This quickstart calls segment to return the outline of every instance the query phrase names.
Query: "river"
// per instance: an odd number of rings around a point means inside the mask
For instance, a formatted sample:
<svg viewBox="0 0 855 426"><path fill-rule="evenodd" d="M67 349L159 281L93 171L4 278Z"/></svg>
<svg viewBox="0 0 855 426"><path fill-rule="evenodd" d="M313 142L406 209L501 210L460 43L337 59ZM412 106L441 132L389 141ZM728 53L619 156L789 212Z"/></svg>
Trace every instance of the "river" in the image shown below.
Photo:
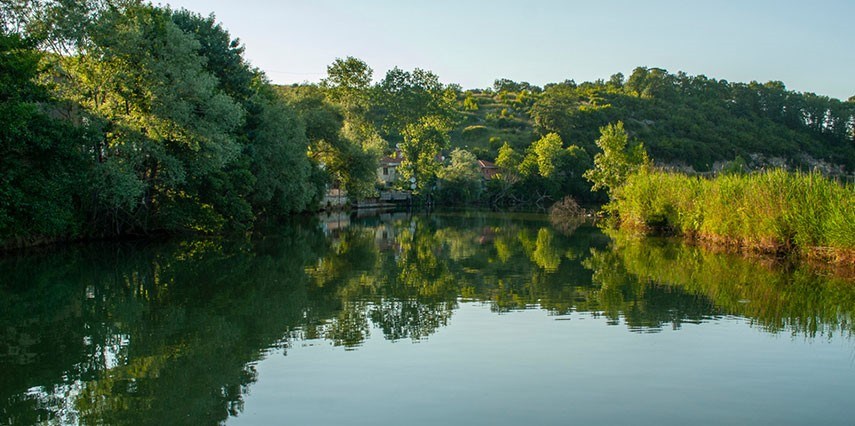
<svg viewBox="0 0 855 426"><path fill-rule="evenodd" d="M366 218L330 217L275 226L247 238L228 238L84 244L7 256L0 260L0 424L186 424L405 425L602 424L853 424L855 417L855 283L801 266L712 252L680 243L609 234L590 226L556 231L542 215L523 213L439 212L427 214L388 213Z"/></svg>

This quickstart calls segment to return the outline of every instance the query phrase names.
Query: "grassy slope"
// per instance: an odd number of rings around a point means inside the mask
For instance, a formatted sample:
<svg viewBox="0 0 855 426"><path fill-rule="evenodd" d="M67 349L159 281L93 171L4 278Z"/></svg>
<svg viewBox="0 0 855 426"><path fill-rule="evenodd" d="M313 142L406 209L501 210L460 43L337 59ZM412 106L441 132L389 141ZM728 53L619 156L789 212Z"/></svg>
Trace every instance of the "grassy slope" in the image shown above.
<svg viewBox="0 0 855 426"><path fill-rule="evenodd" d="M451 148L463 148L475 153L479 159L494 160L500 147L507 142L516 149L523 150L537 139L527 108L514 105L511 99L503 100L493 94L481 93L473 93L473 97L478 104L478 111L465 111L461 101L458 107L463 119L451 133ZM502 109L507 111L506 117L501 116Z"/></svg>
<svg viewBox="0 0 855 426"><path fill-rule="evenodd" d="M834 141L803 128L791 128L754 113L728 109L726 100L689 97L687 101L642 98L603 90L595 92L604 106L592 107L587 101L570 104L556 116L555 128L537 128L531 114L532 107L544 94L529 95L527 102L518 102L516 93L493 93L469 91L457 103L462 120L451 134L452 148L465 148L483 159L493 160L504 142L509 142L518 152L522 152L543 133L558 132L566 144L583 146L592 156L597 150L594 142L599 135L599 127L620 120L624 121L630 134L644 143L655 162L659 165L706 171L739 157L751 168L756 169L787 165L805 170L817 168L831 174L849 174L855 166L855 144ZM478 102L477 111L465 111L463 98L468 95Z"/></svg>

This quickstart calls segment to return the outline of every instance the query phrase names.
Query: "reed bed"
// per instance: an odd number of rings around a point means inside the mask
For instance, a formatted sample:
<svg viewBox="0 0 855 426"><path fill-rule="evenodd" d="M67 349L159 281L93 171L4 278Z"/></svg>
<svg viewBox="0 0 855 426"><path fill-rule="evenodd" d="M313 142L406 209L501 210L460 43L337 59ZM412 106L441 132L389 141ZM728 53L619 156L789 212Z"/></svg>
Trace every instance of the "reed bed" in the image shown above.
<svg viewBox="0 0 855 426"><path fill-rule="evenodd" d="M706 178L654 170L646 170L630 176L625 184L617 190L608 208L617 215L621 228L648 233L672 234L714 243L767 252L797 252L835 262L855 262L855 186L850 183L841 183L815 172L805 173L776 170L747 174L722 175L712 178Z"/></svg>

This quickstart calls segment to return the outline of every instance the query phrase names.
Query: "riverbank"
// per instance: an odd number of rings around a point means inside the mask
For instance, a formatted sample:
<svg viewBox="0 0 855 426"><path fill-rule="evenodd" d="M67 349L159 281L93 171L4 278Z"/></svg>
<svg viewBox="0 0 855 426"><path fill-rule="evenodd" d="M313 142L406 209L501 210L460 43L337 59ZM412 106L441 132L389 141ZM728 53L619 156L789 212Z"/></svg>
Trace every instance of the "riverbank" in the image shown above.
<svg viewBox="0 0 855 426"><path fill-rule="evenodd" d="M851 184L840 183L816 173L794 173L781 170L743 175L723 175L710 179L663 171L643 171L630 176L624 185L615 192L613 199L606 209L618 220L617 225L622 229L648 235L674 235L712 245L722 246L739 250L775 254L796 254L811 260L851 266L855 261L855 187Z"/></svg>

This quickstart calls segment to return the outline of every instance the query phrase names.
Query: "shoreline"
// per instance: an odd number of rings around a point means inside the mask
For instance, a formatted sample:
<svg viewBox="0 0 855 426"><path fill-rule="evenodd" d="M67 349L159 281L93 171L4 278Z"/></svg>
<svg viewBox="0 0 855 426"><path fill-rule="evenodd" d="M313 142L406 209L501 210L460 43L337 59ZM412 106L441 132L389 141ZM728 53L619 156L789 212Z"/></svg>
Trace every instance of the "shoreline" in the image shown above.
<svg viewBox="0 0 855 426"><path fill-rule="evenodd" d="M821 271L855 282L855 249L845 249L830 247L801 247L793 245L789 248L783 245L765 244L749 244L739 239L717 236L705 236L680 234L652 228L642 229L635 227L619 226L603 228L605 233L614 240L613 232L620 233L637 238L650 239L658 239L695 246L716 253L724 253L737 254L743 257L763 261L771 261L781 264L800 263Z"/></svg>

